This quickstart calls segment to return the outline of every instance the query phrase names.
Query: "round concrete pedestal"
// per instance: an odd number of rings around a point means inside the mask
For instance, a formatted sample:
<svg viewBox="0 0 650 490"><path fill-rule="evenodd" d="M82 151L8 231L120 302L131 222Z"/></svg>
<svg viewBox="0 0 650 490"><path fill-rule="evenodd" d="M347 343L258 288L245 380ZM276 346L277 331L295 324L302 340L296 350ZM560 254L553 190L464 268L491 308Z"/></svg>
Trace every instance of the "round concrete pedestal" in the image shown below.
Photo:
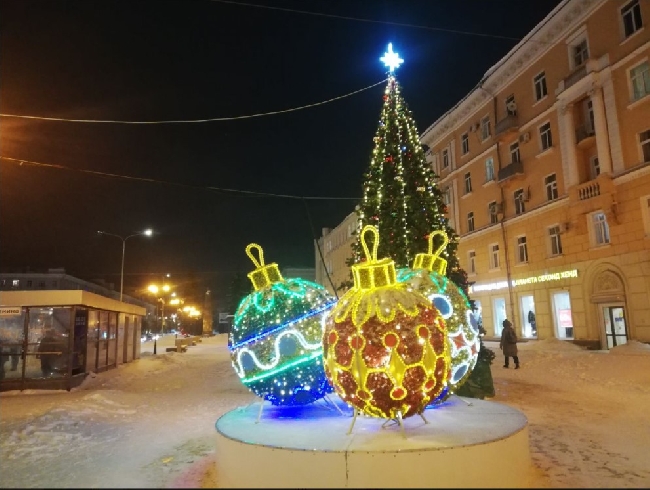
<svg viewBox="0 0 650 490"><path fill-rule="evenodd" d="M267 402L258 424L259 404L238 408L223 415L216 423L216 470L219 487L278 488L304 488L327 487L331 488L502 487L528 487L531 471L527 421L522 412L499 403L453 397L440 406L425 410L426 423L419 415L403 420L403 429L392 421L361 416L357 417L352 433L348 434L352 419L352 411L336 397L331 398L344 414L322 402L299 408L274 407Z"/></svg>

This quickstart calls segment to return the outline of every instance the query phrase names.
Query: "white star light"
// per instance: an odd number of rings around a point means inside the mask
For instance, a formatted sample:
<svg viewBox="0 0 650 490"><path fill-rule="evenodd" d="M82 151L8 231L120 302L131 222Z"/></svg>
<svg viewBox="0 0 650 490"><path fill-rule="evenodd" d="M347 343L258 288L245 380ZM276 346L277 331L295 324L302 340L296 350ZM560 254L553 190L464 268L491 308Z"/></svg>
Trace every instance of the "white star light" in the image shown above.
<svg viewBox="0 0 650 490"><path fill-rule="evenodd" d="M388 43L388 50L385 54L380 60L388 67L391 74L395 68L400 67L398 66L405 61L403 59L399 58L398 53L393 52L392 47L392 43Z"/></svg>

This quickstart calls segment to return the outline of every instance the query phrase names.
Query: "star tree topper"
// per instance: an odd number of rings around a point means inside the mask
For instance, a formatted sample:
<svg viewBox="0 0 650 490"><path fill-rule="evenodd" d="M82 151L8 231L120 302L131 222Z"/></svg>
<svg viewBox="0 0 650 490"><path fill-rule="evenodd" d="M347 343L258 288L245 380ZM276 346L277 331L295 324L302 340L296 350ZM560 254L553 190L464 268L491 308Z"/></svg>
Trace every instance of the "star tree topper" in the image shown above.
<svg viewBox="0 0 650 490"><path fill-rule="evenodd" d="M393 52L392 43L388 43L388 50L385 54L380 60L388 67L391 74L395 68L399 67L399 65L405 61L403 59L399 58L398 53Z"/></svg>

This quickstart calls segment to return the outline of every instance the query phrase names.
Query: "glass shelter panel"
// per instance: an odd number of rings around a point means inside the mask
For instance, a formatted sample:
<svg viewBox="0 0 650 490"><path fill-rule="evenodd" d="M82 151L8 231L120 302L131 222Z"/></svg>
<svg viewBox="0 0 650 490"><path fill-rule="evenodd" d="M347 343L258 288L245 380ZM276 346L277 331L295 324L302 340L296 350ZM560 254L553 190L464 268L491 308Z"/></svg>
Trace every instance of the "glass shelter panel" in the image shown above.
<svg viewBox="0 0 650 490"><path fill-rule="evenodd" d="M25 337L25 327L26 309L19 307L13 307L11 308L3 308L2 316L0 314L0 379L21 378L23 367L22 354Z"/></svg>
<svg viewBox="0 0 650 490"><path fill-rule="evenodd" d="M88 323L86 369L87 372L96 372L97 370L99 338L99 310L88 310Z"/></svg>
<svg viewBox="0 0 650 490"><path fill-rule="evenodd" d="M109 321L109 311L99 311L99 322L98 357L97 370L100 371L105 369L107 364L108 339Z"/></svg>
<svg viewBox="0 0 650 490"><path fill-rule="evenodd" d="M109 328L108 332L107 355L107 367L113 367L116 365L117 343L117 312L109 312Z"/></svg>
<svg viewBox="0 0 650 490"><path fill-rule="evenodd" d="M118 321L117 344L117 363L120 364L126 362L125 355L124 356L125 348L125 338L126 328L125 323L126 313L118 313Z"/></svg>
<svg viewBox="0 0 650 490"><path fill-rule="evenodd" d="M67 375L68 367L70 333L72 311L72 307L29 307L28 339L25 360L25 378L51 377L62 377Z"/></svg>
<svg viewBox="0 0 650 490"><path fill-rule="evenodd" d="M87 309L83 308L75 308L74 334L72 364L72 375L79 374L84 372L87 364L86 356L87 352L87 342L88 320L89 318Z"/></svg>

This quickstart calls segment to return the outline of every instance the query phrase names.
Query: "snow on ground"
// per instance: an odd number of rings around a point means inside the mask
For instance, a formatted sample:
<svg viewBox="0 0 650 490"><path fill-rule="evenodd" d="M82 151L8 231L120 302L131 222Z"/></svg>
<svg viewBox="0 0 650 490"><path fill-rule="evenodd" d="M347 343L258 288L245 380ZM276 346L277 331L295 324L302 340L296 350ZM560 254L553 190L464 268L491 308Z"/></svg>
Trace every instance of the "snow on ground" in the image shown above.
<svg viewBox="0 0 650 490"><path fill-rule="evenodd" d="M153 488L214 487L214 423L226 411L256 400L239 382L230 364L225 335L217 335L189 348L186 353L166 353L164 348L173 344L171 335L158 342L157 356L151 355L152 342L144 343L142 359L110 371L90 376L74 391L41 391L9 392L0 394L0 456L2 463L0 487L113 488ZM503 359L496 343L485 343L498 354L492 366L497 401L522 410L528 416L531 453L537 472L536 487L650 487L650 467L647 456L650 448L650 346L633 341L608 352L587 350L555 339L519 343L522 369L502 369Z"/></svg>

